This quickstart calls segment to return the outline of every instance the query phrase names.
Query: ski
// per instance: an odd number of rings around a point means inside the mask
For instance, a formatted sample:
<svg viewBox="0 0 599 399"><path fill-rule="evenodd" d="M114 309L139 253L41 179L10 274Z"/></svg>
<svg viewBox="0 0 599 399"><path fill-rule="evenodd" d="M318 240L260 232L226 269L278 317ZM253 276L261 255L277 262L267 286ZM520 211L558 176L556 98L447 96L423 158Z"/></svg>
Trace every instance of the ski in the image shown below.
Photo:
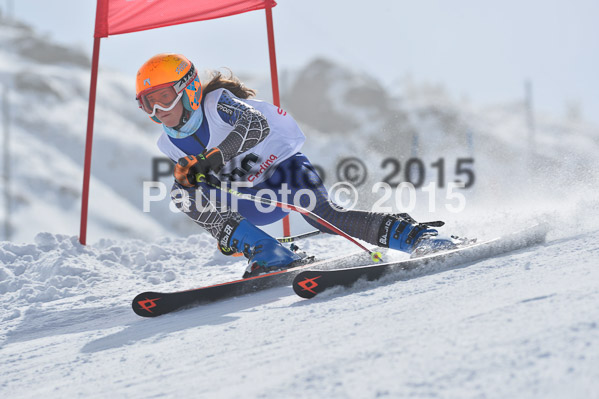
<svg viewBox="0 0 599 399"><path fill-rule="evenodd" d="M132 300L132 308L137 315L144 317L155 317L181 309L235 297L276 287L290 285L295 275L309 267L313 268L340 267L354 264L365 257L363 251L352 254L316 262L254 277L227 282L199 288L169 293L148 291L139 294Z"/></svg>
<svg viewBox="0 0 599 399"><path fill-rule="evenodd" d="M350 287L359 280L364 279L371 281L377 280L386 275L399 271L410 271L418 269L418 276L439 272L455 267L524 248L544 242L548 228L539 224L517 232L497 238L469 245L456 249L402 261L379 264L350 268L343 268L332 270L310 270L313 268L306 268L295 275L293 282L293 288L296 294L303 298L311 298L331 287L341 286ZM410 276L397 276L397 279L405 279Z"/></svg>

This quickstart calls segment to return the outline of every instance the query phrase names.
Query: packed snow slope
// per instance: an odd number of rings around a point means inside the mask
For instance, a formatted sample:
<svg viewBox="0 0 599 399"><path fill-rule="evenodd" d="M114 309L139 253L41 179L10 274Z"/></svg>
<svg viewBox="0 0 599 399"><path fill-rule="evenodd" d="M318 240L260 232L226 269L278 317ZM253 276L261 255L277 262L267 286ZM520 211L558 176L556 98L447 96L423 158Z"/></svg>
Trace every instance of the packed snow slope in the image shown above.
<svg viewBox="0 0 599 399"><path fill-rule="evenodd" d="M83 248L74 237L40 233L32 245L1 244L0 291L2 298L0 325L0 396L5 398L66 397L200 397L223 398L253 397L276 398L288 397L501 398L598 398L599 392L599 227L575 235L551 232L546 244L457 268L401 281L393 275L380 282L360 282L351 289L335 289L312 300L299 299L288 286L182 311L152 319L139 318L129 307L134 295L145 290L168 291L190 288L239 278L245 262L220 255L207 234L151 242L104 240ZM340 237L312 237L301 244L304 250L322 257L347 253L356 249ZM405 255L387 253L387 259L402 259Z"/></svg>

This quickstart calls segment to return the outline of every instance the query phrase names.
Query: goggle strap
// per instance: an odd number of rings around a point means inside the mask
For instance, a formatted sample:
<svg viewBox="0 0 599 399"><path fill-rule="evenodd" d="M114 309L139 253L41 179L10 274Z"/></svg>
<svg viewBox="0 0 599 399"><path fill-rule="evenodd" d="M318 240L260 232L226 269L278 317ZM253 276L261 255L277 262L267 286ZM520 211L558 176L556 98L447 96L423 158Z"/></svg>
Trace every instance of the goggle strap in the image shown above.
<svg viewBox="0 0 599 399"><path fill-rule="evenodd" d="M181 92L186 87L195 79L196 75L195 67L192 63L190 70L178 81L173 85L174 88L177 93Z"/></svg>

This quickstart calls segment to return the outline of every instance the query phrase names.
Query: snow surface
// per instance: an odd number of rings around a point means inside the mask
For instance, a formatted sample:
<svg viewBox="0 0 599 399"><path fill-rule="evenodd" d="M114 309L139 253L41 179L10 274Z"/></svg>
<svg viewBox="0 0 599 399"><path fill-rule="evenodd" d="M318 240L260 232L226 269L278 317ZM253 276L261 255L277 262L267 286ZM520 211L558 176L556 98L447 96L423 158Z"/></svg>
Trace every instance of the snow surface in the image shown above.
<svg viewBox="0 0 599 399"><path fill-rule="evenodd" d="M458 214L444 210L444 190L436 190L440 201L432 212L421 205L412 214L420 220L443 219L446 232L485 240L541 220L553 226L547 244L458 268L402 281L392 276L378 283L361 282L354 288L332 290L310 301L298 298L287 286L151 319L138 318L129 307L133 297L144 290L174 291L237 279L246 267L243 260L221 256L212 238L183 216L171 214L165 203L148 214L141 212L141 184L149 179L158 128L138 111L132 98L132 78L100 68L92 177L88 247L78 244L80 186L90 61L80 52L51 43L23 24L3 20L0 26L0 82L11 89L11 166L25 158L33 170L13 167L13 242L0 242L0 398L141 397L236 397L553 398L599 398L599 156L599 129L580 120L567 120L536 113L534 147L528 146L525 108L521 101L485 108L453 99L439 87L400 82L391 96L372 79L321 59L288 79L281 96L308 136L305 153L326 170L332 185L335 165L343 157L360 153L369 168L369 182L381 180L390 170L378 167L384 157L422 158L427 165L444 156L448 181L453 181L456 157L475 157L476 185L465 193L468 207ZM303 250L322 258L354 252L357 248L339 237L321 236L299 242ZM332 116L353 122L348 128L324 129ZM364 187L358 207L367 208L378 198ZM307 228L296 214L291 224L297 233ZM247 77L248 87L256 87L265 79ZM377 100L359 103L365 90ZM404 259L405 254L387 253L387 260ZM310 118L320 108L327 110L322 119ZM427 194L418 192L418 205L427 203ZM259 97L268 100L268 89Z"/></svg>
<svg viewBox="0 0 599 399"><path fill-rule="evenodd" d="M82 248L75 237L40 233L31 245L1 244L0 292L3 304L0 320L0 396L8 398L35 397L242 397L384 397L594 398L599 396L599 237L598 230L569 237L551 236L547 244L435 274L401 281L391 276L379 283L360 282L351 289L334 289L312 300L302 300L287 286L150 319L139 318L129 306L135 294L145 290L170 291L221 282L239 277L245 262L220 255L207 234L151 242L106 240ZM301 246L321 257L354 251L352 245L336 236L306 239ZM387 257L399 259L405 255L388 253Z"/></svg>

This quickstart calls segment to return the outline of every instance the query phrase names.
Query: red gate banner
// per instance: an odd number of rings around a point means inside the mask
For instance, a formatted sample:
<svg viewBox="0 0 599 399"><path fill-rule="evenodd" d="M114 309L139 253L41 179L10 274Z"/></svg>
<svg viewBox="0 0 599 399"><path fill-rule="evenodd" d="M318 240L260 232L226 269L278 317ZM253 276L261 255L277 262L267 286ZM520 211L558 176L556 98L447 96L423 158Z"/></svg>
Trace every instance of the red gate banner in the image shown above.
<svg viewBox="0 0 599 399"><path fill-rule="evenodd" d="M255 10L264 9L268 6L272 7L276 5L275 1L268 0L141 0L97 0L96 24L94 37L107 37L111 35L121 34L180 24L229 16Z"/></svg>

